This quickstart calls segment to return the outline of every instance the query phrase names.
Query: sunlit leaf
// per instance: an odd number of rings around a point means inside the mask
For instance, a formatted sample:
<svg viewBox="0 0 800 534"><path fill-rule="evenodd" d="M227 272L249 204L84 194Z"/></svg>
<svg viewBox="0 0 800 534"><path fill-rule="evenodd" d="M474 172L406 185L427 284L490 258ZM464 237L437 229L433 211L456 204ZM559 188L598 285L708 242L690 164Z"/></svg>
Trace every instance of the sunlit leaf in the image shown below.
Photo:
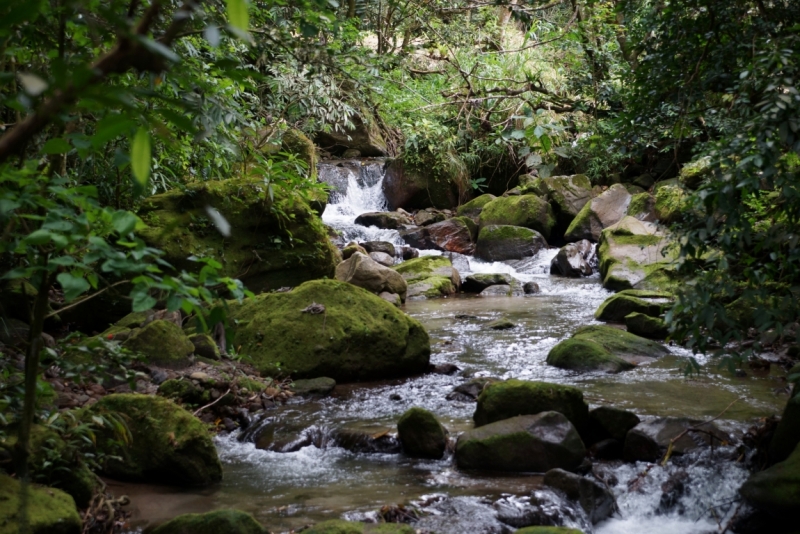
<svg viewBox="0 0 800 534"><path fill-rule="evenodd" d="M149 132L144 128L139 128L131 144L131 166L134 177L141 187L146 187L149 179L151 167L151 144Z"/></svg>

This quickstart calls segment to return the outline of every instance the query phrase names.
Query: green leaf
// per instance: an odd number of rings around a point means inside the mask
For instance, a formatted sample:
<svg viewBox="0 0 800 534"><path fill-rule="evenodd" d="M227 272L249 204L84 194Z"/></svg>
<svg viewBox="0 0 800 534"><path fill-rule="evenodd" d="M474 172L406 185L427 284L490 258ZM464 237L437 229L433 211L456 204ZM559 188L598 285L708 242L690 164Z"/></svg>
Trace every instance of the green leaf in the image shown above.
<svg viewBox="0 0 800 534"><path fill-rule="evenodd" d="M137 223L138 219L133 213L124 210L120 210L113 213L112 218L112 224L116 232L122 236L126 235L133 231Z"/></svg>
<svg viewBox="0 0 800 534"><path fill-rule="evenodd" d="M552 143L552 142L549 136L545 134L543 134L539 139L544 150L546 152L550 150Z"/></svg>
<svg viewBox="0 0 800 534"><path fill-rule="evenodd" d="M76 277L69 273L61 273L56 277L64 292L64 297L67 302L71 301L89 289L90 287L89 283L82 277Z"/></svg>
<svg viewBox="0 0 800 534"><path fill-rule="evenodd" d="M139 312L148 310L152 308L157 304L157 300L149 295L145 292L138 292L133 296L132 309L133 312Z"/></svg>
<svg viewBox="0 0 800 534"><path fill-rule="evenodd" d="M149 132L144 128L139 128L131 144L131 165L134 177L141 187L146 187L149 179L151 164L151 148Z"/></svg>
<svg viewBox="0 0 800 534"><path fill-rule="evenodd" d="M47 141L43 147L41 151L45 154L63 154L71 150L71 145L65 140L61 138L55 138Z"/></svg>
<svg viewBox="0 0 800 534"><path fill-rule="evenodd" d="M227 0L227 11L228 21L230 25L244 32L249 31L249 17L247 0Z"/></svg>

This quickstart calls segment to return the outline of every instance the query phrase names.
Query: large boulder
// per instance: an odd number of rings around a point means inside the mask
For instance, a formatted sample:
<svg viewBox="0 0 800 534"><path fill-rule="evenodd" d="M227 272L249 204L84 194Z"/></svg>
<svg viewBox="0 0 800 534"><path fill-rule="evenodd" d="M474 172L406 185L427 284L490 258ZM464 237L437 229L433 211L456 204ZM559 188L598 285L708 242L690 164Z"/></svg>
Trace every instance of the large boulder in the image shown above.
<svg viewBox="0 0 800 534"><path fill-rule="evenodd" d="M524 415L502 420L466 431L459 436L456 446L455 455L458 468L504 471L543 473L555 468L574 470L582 461L586 452L584 445L576 429L568 419L560 413L552 411L546 411L535 415Z"/></svg>
<svg viewBox="0 0 800 534"><path fill-rule="evenodd" d="M143 202L138 214L148 226L139 232L146 243L164 251L164 259L177 269L197 272L204 264L193 261L194 257L211 256L222 265L219 273L243 280L251 290L258 291L296 285L304 281L332 275L338 260L338 252L329 240L327 232L320 219L297 193L278 192L272 201L262 178L232 178L224 180L195 183L150 197ZM220 215L230 224L229 235L225 236L215 228L215 218Z"/></svg>
<svg viewBox="0 0 800 534"><path fill-rule="evenodd" d="M579 389L571 386L541 382L511 379L504 381L487 384L481 392L473 419L477 427L520 415L536 414L547 411L555 411L565 415L577 428L582 430L588 422L588 408Z"/></svg>
<svg viewBox="0 0 800 534"><path fill-rule="evenodd" d="M462 291L469 293L480 293L484 290L492 286L502 285L509 286L520 283L509 274L501 273L478 273L467 276L462 285Z"/></svg>
<svg viewBox="0 0 800 534"><path fill-rule="evenodd" d="M617 291L628 289L637 289L667 291L674 289L677 283L674 277L672 262L677 252L677 244L655 224L641 221L632 217L626 217L603 231L597 251L599 260L599 268L604 287Z"/></svg>
<svg viewBox="0 0 800 534"><path fill-rule="evenodd" d="M687 195L685 191L680 187L676 186L663 186L658 189L655 195L654 213L659 222L663 224L671 224L680 220L686 211Z"/></svg>
<svg viewBox="0 0 800 534"><path fill-rule="evenodd" d="M655 211L655 198L652 194L644 192L632 196L626 214L644 222L656 222L658 217Z"/></svg>
<svg viewBox="0 0 800 534"><path fill-rule="evenodd" d="M351 117L352 126L337 125L326 131L320 131L315 134L315 141L323 149L334 154L340 155L349 150L357 150L363 157L379 157L388 155L387 145L383 137L376 118L366 110L362 110Z"/></svg>
<svg viewBox="0 0 800 534"><path fill-rule="evenodd" d="M557 176L535 179L529 187L534 192L538 191L552 204L558 226L565 230L585 205L591 200L594 195L591 183L585 175L578 174L569 176Z"/></svg>
<svg viewBox="0 0 800 534"><path fill-rule="evenodd" d="M401 208L408 210L422 209L431 207L445 209L458 205L460 198L465 194L467 185L465 178L467 174L463 164L456 156L450 168L433 171L434 166L425 161L410 163L406 163L404 157L398 157L388 164L383 182L383 190L390 210Z"/></svg>
<svg viewBox="0 0 800 534"><path fill-rule="evenodd" d="M641 422L640 418L636 414L622 409L605 406L601 406L591 410L589 413L588 437L587 444L593 444L602 440L611 439L617 440L620 444L623 443L629 430L633 428Z"/></svg>
<svg viewBox="0 0 800 534"><path fill-rule="evenodd" d="M630 369L641 363L650 362L668 353L668 349L655 342L616 328L605 326L586 326L578 329L572 337L557 344L549 353L546 360L548 364L560 368L584 372L591 371L619 372Z"/></svg>
<svg viewBox="0 0 800 534"><path fill-rule="evenodd" d="M152 530L151 534L266 534L266 530L249 514L238 510L218 510L201 514L186 514L178 516Z"/></svg>
<svg viewBox="0 0 800 534"><path fill-rule="evenodd" d="M360 244L368 253L372 253L377 252L384 253L392 257L397 256L397 251L395 247L391 242L383 241L368 241Z"/></svg>
<svg viewBox="0 0 800 534"><path fill-rule="evenodd" d="M596 261L596 257L593 245L587 240L582 240L576 243L570 243L561 248L551 262L550 269L550 274L559 275L574 278L591 275L593 272L592 264Z"/></svg>
<svg viewBox="0 0 800 534"><path fill-rule="evenodd" d="M354 285L333 280L319 280L305 283L290 292L258 295L241 303L229 302L230 317L236 325L233 343L252 359L253 365L264 374L290 374L297 379L327 376L339 382L399 377L424 372L429 364L430 344L428 335L420 323L380 297Z"/></svg>
<svg viewBox="0 0 800 534"><path fill-rule="evenodd" d="M519 259L534 256L540 251L547 246L547 241L538 231L518 226L498 225L491 225L481 227L478 237L475 253L476 257L488 261L499 261Z"/></svg>
<svg viewBox="0 0 800 534"><path fill-rule="evenodd" d="M624 320L628 332L641 337L657 340L663 340L667 338L669 334L669 330L664 319L658 317L654 317L641 313L634 312L626 316Z"/></svg>
<svg viewBox="0 0 800 534"><path fill-rule="evenodd" d="M797 512L800 507L800 445L797 445L787 459L774 465L763 471L754 474L740 487L740 492L751 505L771 513L780 518L791 521L795 524Z"/></svg>
<svg viewBox="0 0 800 534"><path fill-rule="evenodd" d="M143 354L149 363L155 364L163 367L180 368L188 366L191 362L189 358L195 351L194 345L179 326L171 321L163 320L155 320L138 329L132 330L130 336L123 342L123 346L129 350Z"/></svg>
<svg viewBox="0 0 800 534"><path fill-rule="evenodd" d="M405 214L395 211L389 212L370 212L361 214L357 216L354 223L365 226L374 226L383 229L400 229L407 225L413 224L413 221Z"/></svg>
<svg viewBox="0 0 800 534"><path fill-rule="evenodd" d="M546 472L543 481L544 485L555 489L561 492L572 502L576 502L583 508L591 522L595 524L609 517L616 508L616 502L613 493L604 485L593 479L585 477L557 468Z"/></svg>
<svg viewBox="0 0 800 534"><path fill-rule="evenodd" d="M478 219L485 205L497 198L495 195L489 194L483 194L465 203L458 207L457 212L458 215L468 217L472 219Z"/></svg>
<svg viewBox="0 0 800 534"><path fill-rule="evenodd" d="M122 445L117 459L109 456L102 469L108 477L135 481L154 482L178 486L202 486L219 482L222 478L222 467L210 434L205 425L190 413L170 400L157 396L130 394L113 394L105 397L86 410L86 417L98 415L121 418L125 421L130 433L130 441ZM120 440L107 428L98 439L98 448L109 454L116 453L113 444Z"/></svg>
<svg viewBox="0 0 800 534"><path fill-rule="evenodd" d="M614 184L609 189L585 204L581 210L575 217L567 229L564 238L567 242L573 242L585 239L595 242L599 241L601 232L621 220L625 215L631 199L630 193L620 184Z"/></svg>
<svg viewBox="0 0 800 534"><path fill-rule="evenodd" d="M730 440L729 436L720 430L715 424L686 418L664 417L640 423L627 433L624 446L624 457L626 461L632 462L636 461L653 462L659 460L665 453L670 445L671 440L680 437L673 443L671 454L680 455L701 447L713 445L717 446Z"/></svg>
<svg viewBox="0 0 800 534"><path fill-rule="evenodd" d="M443 256L425 256L407 261L394 267L397 272L401 274L408 284L408 298L433 298L450 295L457 292L461 283L460 276L457 270L453 267L450 259Z"/></svg>
<svg viewBox="0 0 800 534"><path fill-rule="evenodd" d="M467 255L473 255L475 248L475 239L477 236L477 227L468 217L456 217L440 222L432 224L426 227L427 232L430 241L434 244L436 249Z"/></svg>
<svg viewBox="0 0 800 534"><path fill-rule="evenodd" d="M555 219L550 204L536 195L521 195L519 196L499 197L484 205L479 218L481 228L491 225L501 225L525 227L540 232L545 239L549 238L551 231L555 225Z"/></svg>
<svg viewBox="0 0 800 534"><path fill-rule="evenodd" d="M706 156L685 164L684 164L679 173L679 182L684 186L690 189L696 189L706 180L711 177L713 170L710 157Z"/></svg>
<svg viewBox="0 0 800 534"><path fill-rule="evenodd" d="M673 298L672 294L664 292L640 290L623 290L606 299L595 312L595 318L601 321L608 322L622 323L627 315L634 313L640 313L654 317L660 316Z"/></svg>
<svg viewBox="0 0 800 534"><path fill-rule="evenodd" d="M30 485L27 491L28 521L28 533L33 534L79 534L83 531L81 518L76 508L74 500L66 493L57 489L34 485ZM0 472L0 534L16 534L22 531L20 524L20 502L21 490L19 480L10 477Z"/></svg>
<svg viewBox="0 0 800 534"><path fill-rule="evenodd" d="M360 253L356 252L337 266L335 273L336 280L349 283L376 294L386 292L399 295L401 301L405 301L408 288L406 281L398 272L393 269L378 263L371 258Z"/></svg>
<svg viewBox="0 0 800 534"><path fill-rule="evenodd" d="M430 411L417 407L407 410L397 422L398 436L404 451L407 455L413 457L438 459L443 457L447 444L447 431Z"/></svg>

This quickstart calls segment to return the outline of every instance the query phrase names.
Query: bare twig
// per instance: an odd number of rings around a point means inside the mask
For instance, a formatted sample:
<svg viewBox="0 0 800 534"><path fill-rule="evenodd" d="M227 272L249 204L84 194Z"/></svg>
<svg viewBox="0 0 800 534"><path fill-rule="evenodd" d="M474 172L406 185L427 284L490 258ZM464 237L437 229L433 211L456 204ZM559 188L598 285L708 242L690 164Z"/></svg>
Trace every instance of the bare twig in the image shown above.
<svg viewBox="0 0 800 534"><path fill-rule="evenodd" d="M98 296L108 290L114 287L131 282L128 280L123 280L112 284L100 290L93 294L86 297L67 306L58 309L45 316L45 319L53 317L67 310L71 309L80 305Z"/></svg>
<svg viewBox="0 0 800 534"><path fill-rule="evenodd" d="M671 456L675 443L690 432L699 432L708 434L711 438L713 444L713 433L701 429L700 427L707 425L717 420L729 410L737 401L741 400L740 398L736 398L721 412L713 418L709 420L693 426L686 429L675 437L670 440L667 450L661 462L661 466L665 466Z"/></svg>
<svg viewBox="0 0 800 534"><path fill-rule="evenodd" d="M208 404L199 408L194 412L193 411L193 416L196 416L205 409L210 407L214 405L224 398L231 390L231 388L228 388L227 391L215 400Z"/></svg>

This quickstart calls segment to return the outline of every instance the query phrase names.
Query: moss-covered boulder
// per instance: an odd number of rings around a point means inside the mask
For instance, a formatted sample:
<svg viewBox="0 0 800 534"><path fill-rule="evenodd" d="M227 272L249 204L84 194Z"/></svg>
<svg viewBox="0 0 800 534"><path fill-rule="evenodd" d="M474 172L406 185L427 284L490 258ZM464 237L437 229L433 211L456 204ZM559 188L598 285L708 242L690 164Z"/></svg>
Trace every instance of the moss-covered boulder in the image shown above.
<svg viewBox="0 0 800 534"><path fill-rule="evenodd" d="M304 283L290 292L259 295L241 303L229 302L230 316L235 325L234 344L252 359L253 365L265 374L289 374L296 378L310 378L326 376L340 382L398 377L424 372L428 367L430 352L430 339L421 324L378 296L353 285L333 280L318 280ZM322 305L322 312L319 307L308 308L313 304Z"/></svg>
<svg viewBox="0 0 800 534"><path fill-rule="evenodd" d="M543 473L555 468L574 470L582 461L586 452L585 447L577 431L570 421L562 414L554 411L547 411L534 415L524 415L501 420L465 432L460 435L456 444L455 457L459 469L473 469L520 472L536 472Z"/></svg>
<svg viewBox="0 0 800 534"><path fill-rule="evenodd" d="M469 293L479 293L489 287L497 285L505 285L510 286L515 283L520 283L510 275L503 273L476 273L465 278L462 285L462 291Z"/></svg>
<svg viewBox="0 0 800 534"><path fill-rule="evenodd" d="M533 192L542 191L541 195L548 200L553 208L558 227L563 231L567 228L581 210L594 197L592 186L587 176L582 174L567 176L557 176L535 179L534 184L527 186Z"/></svg>
<svg viewBox="0 0 800 534"><path fill-rule="evenodd" d="M657 317L653 317L646 314L635 312L625 316L625 324L628 332L641 337L657 340L665 340L669 334L669 330L664 319Z"/></svg>
<svg viewBox="0 0 800 534"><path fill-rule="evenodd" d="M126 349L143 354L149 363L166 367L177 368L186 367L191 363L189 357L193 354L195 347L180 327L172 322L164 320L155 320L138 329L134 330L123 344Z"/></svg>
<svg viewBox="0 0 800 534"><path fill-rule="evenodd" d="M307 280L333 275L338 256L320 219L297 193L278 192L273 201L262 178L232 178L226 180L187 184L184 189L176 189L147 198L138 212L148 227L139 233L147 243L165 251L165 260L178 269L197 272L203 264L192 261L191 257L213 257L222 264L221 274L242 279L250 289L256 291L297 285ZM217 210L230 224L229 236L224 236L215 228L210 209Z"/></svg>
<svg viewBox="0 0 800 534"><path fill-rule="evenodd" d="M459 291L461 280L458 271L453 267L450 259L444 256L424 256L407 261L395 266L394 270L401 274L408 284L407 298L433 298L451 295Z"/></svg>
<svg viewBox="0 0 800 534"><path fill-rule="evenodd" d="M411 210L430 208L448 209L458 205L460 199L466 195L468 184L468 171L462 160L454 153L436 157L447 159L446 164L437 166L433 156L425 156L421 161L407 162L403 156L394 159L387 166L382 186L390 210L401 208Z"/></svg>
<svg viewBox="0 0 800 534"><path fill-rule="evenodd" d="M485 205L498 198L494 195L488 193L479 196L465 203L458 207L457 214L460 216L465 216L474 219L478 219Z"/></svg>
<svg viewBox="0 0 800 534"><path fill-rule="evenodd" d="M532 229L542 234L545 239L549 238L556 221L550 204L536 195L521 195L519 196L499 197L484 205L479 218L481 228L492 225L502 225L524 227Z"/></svg>
<svg viewBox="0 0 800 534"><path fill-rule="evenodd" d="M72 497L66 493L54 488L33 485L28 487L28 514L29 534L80 534L82 530L82 521ZM21 490L19 481L0 472L0 534L16 534L21 532L19 515Z"/></svg>
<svg viewBox="0 0 800 534"><path fill-rule="evenodd" d="M632 196L632 197L627 210L627 215L646 222L654 222L658 220L655 210L655 198L652 194L644 192Z"/></svg>
<svg viewBox="0 0 800 534"><path fill-rule="evenodd" d="M606 322L624 322L625 317L632 313L640 313L654 317L660 316L673 296L669 293L654 291L623 290L605 300L595 312L595 319Z"/></svg>
<svg viewBox="0 0 800 534"><path fill-rule="evenodd" d="M796 520L797 511L800 507L800 446L798 444L786 460L778 463L763 471L753 474L743 485L740 490L741 495L752 505L785 519Z"/></svg>
<svg viewBox="0 0 800 534"><path fill-rule="evenodd" d="M314 134L315 141L321 148L335 155L341 155L348 150L358 150L362 157L379 157L388 155L388 150L377 118L369 109L361 108L351 118L351 125L345 125L341 124L320 130Z"/></svg>
<svg viewBox="0 0 800 534"><path fill-rule="evenodd" d="M712 173L711 158L706 156L685 164L680 170L678 179L681 185L690 189L696 189L700 186L702 182L711 177Z"/></svg>
<svg viewBox="0 0 800 534"><path fill-rule="evenodd" d="M675 186L665 186L658 189L655 195L654 212L655 216L660 223L665 224L671 224L680 220L687 208L686 205L687 196L685 192L682 188Z"/></svg>
<svg viewBox="0 0 800 534"><path fill-rule="evenodd" d="M312 140L301 131L293 128L285 132L281 140L281 151L294 155L306 165L307 176L311 181L315 182L317 178L317 166L319 159L316 152L316 148Z"/></svg>
<svg viewBox="0 0 800 534"><path fill-rule="evenodd" d="M303 531L304 534L416 534L414 528L408 525L395 523L371 524L338 520L331 520L319 523Z"/></svg>
<svg viewBox="0 0 800 534"><path fill-rule="evenodd" d="M675 276L672 262L677 252L677 244L656 225L627 216L602 232L597 252L599 260L599 268L604 287L617 291L632 289L670 291L676 288L679 283Z"/></svg>
<svg viewBox="0 0 800 534"><path fill-rule="evenodd" d="M188 337L194 348L194 354L200 357L212 360L220 360L221 356L219 348L217 344L211 336L207 334L193 334Z"/></svg>
<svg viewBox="0 0 800 534"><path fill-rule="evenodd" d="M582 392L575 387L544 382L511 379L504 381L487 384L481 392L473 419L477 427L520 415L530 415L548 411L555 411L564 415L579 429L583 429L588 421L588 407L583 398Z"/></svg>
<svg viewBox="0 0 800 534"><path fill-rule="evenodd" d="M478 235L475 253L476 257L488 261L500 261L524 258L534 256L540 251L547 246L547 242L539 231L517 226L499 225L482 226Z"/></svg>
<svg viewBox="0 0 800 534"><path fill-rule="evenodd" d="M209 433L204 424L190 413L173 402L163 397L132 394L113 394L105 397L85 411L86 418L95 415L109 415L124 419L130 434L130 441L123 445L119 455L121 460L109 458L103 468L106 475L125 480L155 482L178 486L202 486L219 482L222 477L222 466ZM112 445L120 439L109 429L98 436L98 448L108 453L116 453Z"/></svg>
<svg viewBox="0 0 800 534"><path fill-rule="evenodd" d="M770 443L769 452L770 461L773 462L785 461L800 442L800 394L798 394L799 387L795 386L791 396L786 405L773 437Z"/></svg>
<svg viewBox="0 0 800 534"><path fill-rule="evenodd" d="M219 510L201 514L186 514L178 516L152 530L151 534L266 534L266 530L249 514L238 510Z"/></svg>
<svg viewBox="0 0 800 534"><path fill-rule="evenodd" d="M585 239L595 242L599 242L601 231L615 224L625 216L631 199L630 193L620 184L614 184L609 189L585 204L581 210L574 218L565 233L564 239L569 242L574 242Z"/></svg>
<svg viewBox="0 0 800 534"><path fill-rule="evenodd" d="M193 404L195 405L210 401L210 395L201 387L194 384L191 380L182 378L176 379L169 379L160 384L157 391L158 395L187 404Z"/></svg>
<svg viewBox="0 0 800 534"><path fill-rule="evenodd" d="M669 350L660 344L616 328L596 325L579 328L571 338L561 342L551 349L546 361L550 365L561 368L583 372L597 370L609 372L618 372L629 369L641 363L646 363L669 353Z"/></svg>
<svg viewBox="0 0 800 534"><path fill-rule="evenodd" d="M403 447L404 452L409 456L413 457L439 459L443 457L447 443L447 431L430 411L417 407L413 407L405 412L398 421L397 426L399 439Z"/></svg>

